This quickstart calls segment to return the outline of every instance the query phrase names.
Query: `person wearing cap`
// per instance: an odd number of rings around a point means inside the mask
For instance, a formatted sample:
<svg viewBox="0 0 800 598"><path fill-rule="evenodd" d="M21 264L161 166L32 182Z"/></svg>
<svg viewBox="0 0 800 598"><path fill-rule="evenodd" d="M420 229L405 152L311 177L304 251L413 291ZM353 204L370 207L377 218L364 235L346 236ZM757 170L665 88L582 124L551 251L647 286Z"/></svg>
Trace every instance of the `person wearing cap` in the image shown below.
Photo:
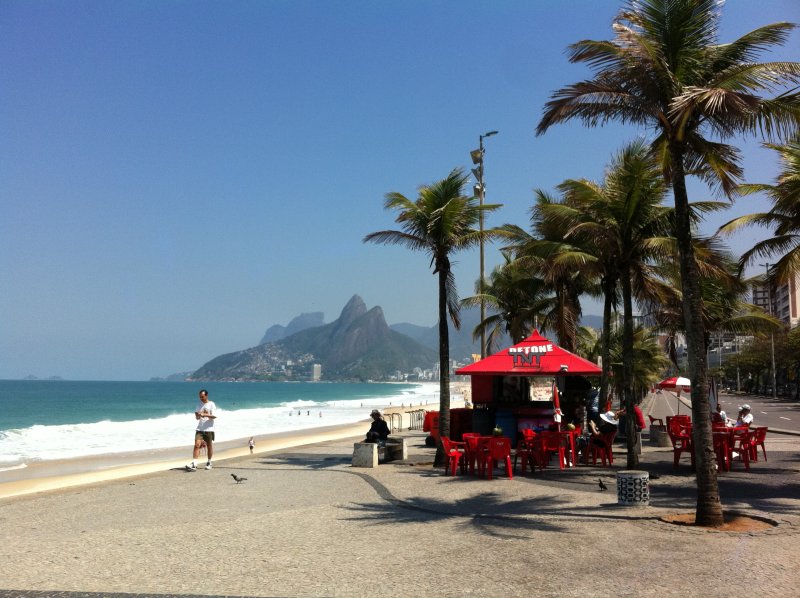
<svg viewBox="0 0 800 598"><path fill-rule="evenodd" d="M372 443L385 444L390 432L388 425L379 411L376 409L371 412L372 423L369 430L366 435L366 442Z"/></svg>
<svg viewBox="0 0 800 598"><path fill-rule="evenodd" d="M751 413L751 408L748 404L744 404L739 410L735 426L750 426L754 419Z"/></svg>

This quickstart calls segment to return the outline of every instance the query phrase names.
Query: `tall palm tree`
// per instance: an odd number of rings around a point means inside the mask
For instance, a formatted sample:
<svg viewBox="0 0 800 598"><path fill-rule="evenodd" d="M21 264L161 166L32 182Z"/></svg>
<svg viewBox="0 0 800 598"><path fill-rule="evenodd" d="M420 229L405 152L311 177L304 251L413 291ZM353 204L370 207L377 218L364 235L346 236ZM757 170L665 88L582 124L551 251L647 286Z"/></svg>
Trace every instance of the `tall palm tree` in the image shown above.
<svg viewBox="0 0 800 598"><path fill-rule="evenodd" d="M453 253L476 246L482 240L488 240L500 234L496 229L487 229L482 232L477 228L484 214L499 209L499 204L480 204L474 196L465 195L463 191L470 177L457 167L445 178L432 184L420 186L416 202L395 191L386 195L384 208L397 211L396 221L402 230L385 230L368 234L363 242L403 245L414 251L423 251L429 255L433 273L438 275L439 354L440 364L440 406L439 429L440 437L450 436L449 347L448 315L456 328L460 327L460 308L455 279L452 271L450 257ZM436 452L435 465L444 464L444 453L440 445Z"/></svg>
<svg viewBox="0 0 800 598"><path fill-rule="evenodd" d="M481 332L485 332L488 350L491 354L498 350L505 334L510 337L512 344L516 344L524 340L547 312L552 309L555 300L548 292L548 287L544 281L532 274L528 269L520 267L519 262L513 261L507 252L503 252L505 262L494 269L484 287L484 292L480 293L480 281L476 282L476 295L462 299L461 303L463 307L478 307L483 301L491 312L484 321L478 324L473 333L473 340L480 338Z"/></svg>
<svg viewBox="0 0 800 598"><path fill-rule="evenodd" d="M775 137L790 137L800 125L800 94L792 90L765 100L760 94L778 92L800 80L800 64L792 62L755 63L755 58L764 50L785 43L794 24L778 23L761 27L728 44L719 44L717 39L720 17L718 0L627 0L614 22L615 38L606 41L584 40L570 46L570 61L587 63L595 72L594 79L576 83L554 93L536 130L539 135L555 124L578 119L591 126L614 120L651 127L658 134L652 145L654 153L662 158L665 177L672 186L676 213L676 235L678 241L692 393L697 471L697 525L718 526L723 523L710 426L702 312L702 298L693 250L691 218L685 176L696 175L730 193L742 174L738 151L732 146L711 140L712 136L725 140L739 133L761 133Z"/></svg>
<svg viewBox="0 0 800 598"><path fill-rule="evenodd" d="M623 311L622 350L627 357L622 361L622 377L617 379L627 413L632 413L634 402L634 325L633 306L634 296L650 296L655 286L651 280L654 261L669 256L674 243L669 235L672 227L672 210L661 205L666 193L658 162L652 158L645 143L638 141L626 145L608 167L602 185L584 180L568 180L559 185L564 198L563 205L550 204L544 211L545 218L558 219L568 226L565 239L575 242L579 250L572 258L596 264L604 281L605 315L610 315L609 306L617 293L612 281L618 281L621 288ZM627 417L628 468L638 466L638 456L635 450L634 419ZM609 350L610 326L604 321L605 362L610 367Z"/></svg>
<svg viewBox="0 0 800 598"><path fill-rule="evenodd" d="M576 268L574 263L565 263L560 257L568 246L564 239L567 229L563 223L553 220L548 220L543 216L548 206L558 201L545 191L536 190L535 202L531 210L530 233L519 226L508 224L501 227L509 243L503 250L510 252L518 266L529 271L531 275L542 279L555 297L552 307L544 316L540 323L540 330L552 330L556 335L559 345L571 352L575 352L577 333L582 312L580 301L581 295L594 292L593 279L588 276L588 270Z"/></svg>
<svg viewBox="0 0 800 598"><path fill-rule="evenodd" d="M758 184L741 185L738 190L740 194L747 195L758 192L765 192L774 204L769 212L742 216L727 223L720 228L721 233L728 234L744 226L757 225L774 228L772 236L756 244L740 257L740 266L744 267L761 257L781 256L775 266L775 277L780 282L785 283L795 274L800 273L800 138L795 138L784 145L766 144L780 154L781 168L774 185Z"/></svg>

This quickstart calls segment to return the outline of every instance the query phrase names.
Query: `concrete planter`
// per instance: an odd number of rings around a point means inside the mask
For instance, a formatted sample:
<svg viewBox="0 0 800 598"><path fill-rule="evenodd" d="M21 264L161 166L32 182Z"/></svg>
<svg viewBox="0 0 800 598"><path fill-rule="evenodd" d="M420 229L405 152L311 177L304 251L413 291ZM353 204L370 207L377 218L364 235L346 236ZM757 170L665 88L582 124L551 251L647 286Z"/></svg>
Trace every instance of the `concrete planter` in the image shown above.
<svg viewBox="0 0 800 598"><path fill-rule="evenodd" d="M650 426L649 431L649 440L651 445L662 447L671 447L672 445L666 430L667 427L655 424Z"/></svg>

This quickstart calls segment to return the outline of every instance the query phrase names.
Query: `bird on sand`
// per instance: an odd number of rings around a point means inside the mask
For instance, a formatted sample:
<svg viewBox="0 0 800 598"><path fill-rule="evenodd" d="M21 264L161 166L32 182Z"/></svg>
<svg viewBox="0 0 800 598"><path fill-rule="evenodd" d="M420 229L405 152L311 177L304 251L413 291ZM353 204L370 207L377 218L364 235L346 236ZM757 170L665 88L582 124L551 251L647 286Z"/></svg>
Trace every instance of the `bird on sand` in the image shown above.
<svg viewBox="0 0 800 598"><path fill-rule="evenodd" d="M238 485L239 484L242 482L247 480L247 478L238 476L234 473L231 473L231 475Z"/></svg>
<svg viewBox="0 0 800 598"><path fill-rule="evenodd" d="M603 479L598 479L599 485L599 487L601 491L605 491L608 489L607 487L602 480Z"/></svg>

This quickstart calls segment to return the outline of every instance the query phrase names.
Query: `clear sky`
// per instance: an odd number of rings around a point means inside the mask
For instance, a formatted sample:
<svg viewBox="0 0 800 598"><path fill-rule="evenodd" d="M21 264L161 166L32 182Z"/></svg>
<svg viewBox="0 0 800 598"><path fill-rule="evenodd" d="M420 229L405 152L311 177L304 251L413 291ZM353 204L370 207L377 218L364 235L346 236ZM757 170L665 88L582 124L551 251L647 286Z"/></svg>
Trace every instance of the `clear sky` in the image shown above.
<svg viewBox="0 0 800 598"><path fill-rule="evenodd" d="M608 39L619 1L417 1L79 1L0 0L0 378L56 375L71 379L137 380L195 369L219 354L255 346L269 325L286 323L302 312L322 311L331 322L354 293L383 309L388 323L436 324L436 285L426 256L401 248L362 244L365 233L396 227L391 213L383 210L384 194L395 190L415 199L418 186L443 178L456 166L471 167L469 156L481 133L497 129L500 134L485 140L487 201L505 204L486 224L516 223L527 227L534 187L550 190L565 178L600 178L613 153L635 135L649 132L615 126L588 130L579 125L557 126L538 139L533 132L551 91L590 75L585 66L568 64L564 48L581 38ZM724 8L721 39L726 42L760 25L777 21L800 22L800 3L795 0L730 0ZM742 143L748 181L772 182L776 158L752 140ZM472 294L478 271L477 251L454 257L460 295ZM703 225L706 233L733 216L765 208L751 198ZM754 230L729 240L738 254L767 232ZM798 59L800 34L794 33L788 46L768 59ZM496 247L488 247L487 272L500 260ZM702 186L692 186L692 200L711 197ZM601 313L598 305L586 304L586 313Z"/></svg>

